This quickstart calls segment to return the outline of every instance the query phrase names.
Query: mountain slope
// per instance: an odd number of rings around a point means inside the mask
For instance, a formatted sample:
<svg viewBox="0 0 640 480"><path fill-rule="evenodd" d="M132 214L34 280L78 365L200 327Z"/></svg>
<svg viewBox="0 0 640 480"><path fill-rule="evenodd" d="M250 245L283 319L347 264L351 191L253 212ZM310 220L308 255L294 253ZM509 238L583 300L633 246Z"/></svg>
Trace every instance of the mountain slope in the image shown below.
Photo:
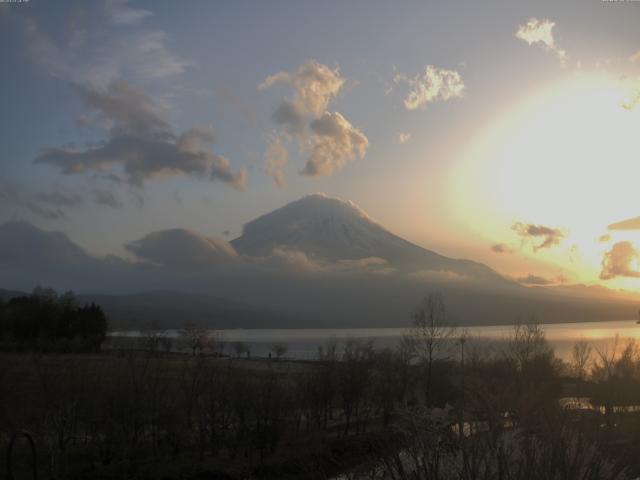
<svg viewBox="0 0 640 480"><path fill-rule="evenodd" d="M147 292L123 295L89 294L78 295L78 300L81 304L94 303L102 306L109 318L111 329L160 328L182 328L185 324L190 322L206 328L269 328L275 325L283 327L299 325L301 321L295 315L283 309L268 308L209 295L171 291L149 291Z"/></svg>
<svg viewBox="0 0 640 480"><path fill-rule="evenodd" d="M399 270L413 272L432 270L446 272L474 279L492 280L498 284L505 285L513 284L485 265L468 260L449 258L411 243L390 232L372 220L367 214L354 204L320 194L314 194L302 198L246 224L240 237L232 241L232 245L239 253L252 256L262 256L270 254L273 249L282 247L303 252L312 257L332 261L376 257L384 259Z"/></svg>

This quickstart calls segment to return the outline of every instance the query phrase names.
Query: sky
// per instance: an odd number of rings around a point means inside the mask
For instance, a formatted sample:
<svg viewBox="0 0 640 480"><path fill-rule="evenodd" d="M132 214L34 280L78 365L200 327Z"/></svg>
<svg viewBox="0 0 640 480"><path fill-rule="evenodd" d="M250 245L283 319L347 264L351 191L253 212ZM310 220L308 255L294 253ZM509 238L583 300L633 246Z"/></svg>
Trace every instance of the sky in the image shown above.
<svg viewBox="0 0 640 480"><path fill-rule="evenodd" d="M90 2L32 0L0 4L1 103L0 220L24 219L42 228L62 231L93 254L124 253L123 245L156 230L179 227L230 240L240 235L244 223L310 193L319 192L353 201L387 229L421 246L449 256L480 261L526 285L598 284L617 289L640 290L640 226L637 187L640 176L637 135L640 117L640 1L400 2L201 1L165 2L115 0Z"/></svg>

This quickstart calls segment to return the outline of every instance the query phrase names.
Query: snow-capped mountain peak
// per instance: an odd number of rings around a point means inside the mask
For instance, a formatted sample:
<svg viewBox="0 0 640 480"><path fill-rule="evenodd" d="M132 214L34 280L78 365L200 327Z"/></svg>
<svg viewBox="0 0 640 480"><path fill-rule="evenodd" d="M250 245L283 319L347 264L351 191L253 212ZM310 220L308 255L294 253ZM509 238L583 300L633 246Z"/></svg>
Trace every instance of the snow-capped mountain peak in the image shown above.
<svg viewBox="0 0 640 480"><path fill-rule="evenodd" d="M392 233L371 219L365 211L352 202L319 194L312 194L304 197L260 217L246 224L240 237L230 242L239 253L254 256L268 255L276 248L286 248L304 252L310 256L330 261L375 257L384 259L401 271L416 271L431 270L448 272L469 277L492 278L503 283L505 279L489 268L476 262L448 258L413 244Z"/></svg>

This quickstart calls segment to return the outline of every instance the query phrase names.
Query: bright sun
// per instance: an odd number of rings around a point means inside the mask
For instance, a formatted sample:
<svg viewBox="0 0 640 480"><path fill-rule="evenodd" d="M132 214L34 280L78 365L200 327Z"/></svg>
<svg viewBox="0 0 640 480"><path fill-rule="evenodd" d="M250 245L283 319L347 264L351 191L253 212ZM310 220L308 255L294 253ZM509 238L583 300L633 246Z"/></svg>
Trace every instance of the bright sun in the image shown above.
<svg viewBox="0 0 640 480"><path fill-rule="evenodd" d="M500 118L472 143L454 169L451 184L453 213L487 241L508 243L521 247L510 225L518 221L561 228L565 233L565 239L559 247L538 252L535 257L545 262L556 264L574 273L575 281L591 282L597 280L603 255L617 239L640 241L640 232L607 232L607 224L640 215L640 156L638 145L640 118L640 108L624 108L633 97L632 84L608 74L579 72L536 92ZM640 288L639 279L614 279L607 284L614 287ZM612 234L609 243L597 240L605 233ZM533 257L532 249L525 246L522 250L526 256Z"/></svg>

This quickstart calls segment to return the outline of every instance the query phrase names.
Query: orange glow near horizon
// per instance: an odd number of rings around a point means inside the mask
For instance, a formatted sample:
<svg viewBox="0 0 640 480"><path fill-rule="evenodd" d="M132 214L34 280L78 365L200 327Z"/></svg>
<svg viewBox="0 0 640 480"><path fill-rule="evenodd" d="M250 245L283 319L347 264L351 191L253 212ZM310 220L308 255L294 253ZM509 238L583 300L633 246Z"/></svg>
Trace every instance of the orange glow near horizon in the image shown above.
<svg viewBox="0 0 640 480"><path fill-rule="evenodd" d="M622 80L603 72L588 73L579 71L534 92L491 125L473 141L455 165L450 180L450 202L453 215L482 241L488 244L505 243L514 248L512 269L535 274L535 264L549 271L552 264L567 274L570 282L593 283L600 282L599 277L603 255L617 241L630 240L640 249L640 230L608 231L607 226L617 221L640 216L640 205L636 200L640 187L640 155L638 151L638 129L640 125L640 107L624 108L633 97L634 86L631 80ZM564 236L559 246L536 251L510 228L516 222L532 223L561 229ZM609 287L640 290L640 278L617 277L603 283ZM605 233L612 238L605 243L598 240Z"/></svg>

